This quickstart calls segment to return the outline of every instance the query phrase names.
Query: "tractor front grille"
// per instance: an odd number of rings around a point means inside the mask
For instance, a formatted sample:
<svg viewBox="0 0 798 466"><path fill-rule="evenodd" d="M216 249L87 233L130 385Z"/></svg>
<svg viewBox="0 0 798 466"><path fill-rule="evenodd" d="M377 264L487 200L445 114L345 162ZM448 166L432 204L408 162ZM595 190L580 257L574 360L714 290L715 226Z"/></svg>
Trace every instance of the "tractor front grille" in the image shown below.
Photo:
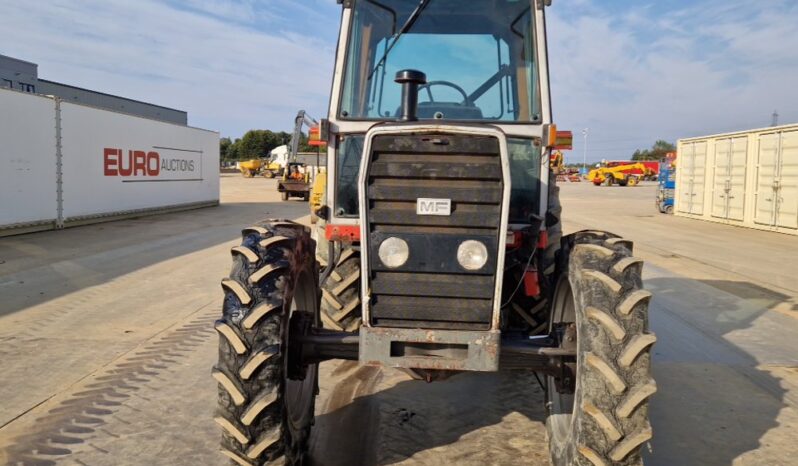
<svg viewBox="0 0 798 466"><path fill-rule="evenodd" d="M369 279L371 319L372 326L484 330L490 328L496 279L498 249L505 244L499 239L503 193L502 168L498 140L493 137L443 134L426 135L382 135L374 137L370 154L366 192L369 259ZM457 263L457 249L462 242L471 239L483 242L489 250L489 261L480 271L468 272ZM390 269L383 265L378 256L379 245L389 237L400 237L409 244L410 256L407 263L397 269ZM417 214L417 199L451 200L451 215L439 216Z"/></svg>

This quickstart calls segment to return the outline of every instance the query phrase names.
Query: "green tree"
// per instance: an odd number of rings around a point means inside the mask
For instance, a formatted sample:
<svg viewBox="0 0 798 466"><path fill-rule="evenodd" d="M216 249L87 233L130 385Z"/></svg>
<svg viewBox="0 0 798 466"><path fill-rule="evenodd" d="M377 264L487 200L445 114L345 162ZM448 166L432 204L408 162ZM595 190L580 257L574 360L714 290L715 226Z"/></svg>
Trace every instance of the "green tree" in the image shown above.
<svg viewBox="0 0 798 466"><path fill-rule="evenodd" d="M220 159L223 160L232 160L228 155L229 150L233 143L229 137L225 137L220 139Z"/></svg>
<svg viewBox="0 0 798 466"><path fill-rule="evenodd" d="M241 154L241 139L237 138L229 147L226 154L227 156L227 160L239 160L242 158L240 154Z"/></svg>
<svg viewBox="0 0 798 466"><path fill-rule="evenodd" d="M258 158L267 156L270 151L275 147L271 144L273 141L273 132L266 130L251 130L246 132L241 139L239 156L248 159Z"/></svg>
<svg viewBox="0 0 798 466"><path fill-rule="evenodd" d="M651 149L639 150L641 149L636 150L631 159L637 161L642 160L654 160L661 161L665 159L667 153L676 151L676 147L675 145L664 140L657 140L654 144Z"/></svg>
<svg viewBox="0 0 798 466"><path fill-rule="evenodd" d="M245 133L242 138L238 138L233 141L229 138L220 138L220 156L222 160L246 160L268 156L272 150L282 145L291 145L291 134L283 131L275 132L268 130L250 130ZM299 152L316 152L317 148L309 145L308 137L305 133L301 133L299 144Z"/></svg>

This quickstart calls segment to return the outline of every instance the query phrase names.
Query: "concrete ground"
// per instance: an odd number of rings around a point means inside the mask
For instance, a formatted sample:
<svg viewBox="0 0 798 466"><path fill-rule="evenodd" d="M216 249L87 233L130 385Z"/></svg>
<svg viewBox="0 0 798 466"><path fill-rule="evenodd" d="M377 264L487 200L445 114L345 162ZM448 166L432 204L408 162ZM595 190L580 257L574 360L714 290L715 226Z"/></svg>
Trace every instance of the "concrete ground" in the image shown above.
<svg viewBox="0 0 798 466"><path fill-rule="evenodd" d="M243 226L266 217L297 219L307 216L307 203L279 201L273 181L222 175L222 205L217 208L0 239L0 445L0 464L167 465L225 464L216 450L219 433L211 418L217 390L209 372L216 359L216 337L210 325L219 312L222 294L219 282L230 267L229 251ZM653 441L647 446L647 465L798 465L798 283L798 238L661 215L653 207L654 187L598 188L585 184L565 184L562 189L566 231L589 228L611 230L636 241L636 254L646 260L646 287L656 294L651 309L651 325L659 339L654 351L654 370L660 392L652 399ZM530 374L463 374L433 385L412 381L402 373L335 361L323 364L317 422L311 443L314 465L547 464L542 393Z"/></svg>

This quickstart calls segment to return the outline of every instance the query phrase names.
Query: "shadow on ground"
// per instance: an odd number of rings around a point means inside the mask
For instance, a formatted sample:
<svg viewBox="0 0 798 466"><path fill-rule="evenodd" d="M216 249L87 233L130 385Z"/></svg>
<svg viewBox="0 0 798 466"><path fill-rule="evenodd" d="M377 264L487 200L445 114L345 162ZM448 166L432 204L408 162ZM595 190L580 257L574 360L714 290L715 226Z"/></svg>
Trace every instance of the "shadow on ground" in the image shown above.
<svg viewBox="0 0 798 466"><path fill-rule="evenodd" d="M0 305L0 316L10 314L54 299L64 295L112 281L116 278L146 267L234 240L247 225L266 218L296 218L306 214L306 203L282 202L225 203L217 207L194 210L180 213L144 217L54 231L0 238Z"/></svg>
<svg viewBox="0 0 798 466"><path fill-rule="evenodd" d="M645 286L656 295L651 308L651 326L660 339L654 349L654 375L659 387L650 407L654 438L644 449L646 466L727 466L746 458L741 464L778 464L786 459L771 449L762 454L763 437L779 426L778 416L787 405L786 394L778 379L756 367L761 363L746 349L730 340L727 335L748 332L753 336L772 319L790 319L767 310L789 298L743 283L714 281L707 284L677 277L647 279ZM410 459L409 464L548 464L544 424L543 393L532 375L516 372L492 374L461 374L443 382L403 381L375 394L361 384L379 377L374 368L361 367L332 391L354 400L319 416L313 434L312 463L317 466L395 464ZM770 301L759 300L766 291ZM796 327L784 326L785 333Z"/></svg>
<svg viewBox="0 0 798 466"><path fill-rule="evenodd" d="M762 436L779 426L778 417L782 409L786 407L784 390L777 379L756 367L761 363L754 356L728 339L728 335L742 331L751 338L760 337L758 319L787 318L767 311L790 298L749 283L724 281L707 281L703 283L681 278L657 278L646 281L646 286L655 296L651 309L651 327L659 335L653 356L653 368L658 390L651 403L651 419L655 434L645 461L648 466L670 465L723 466L733 464L741 455L758 450L762 445ZM746 464L766 464L749 460Z"/></svg>
<svg viewBox="0 0 798 466"><path fill-rule="evenodd" d="M317 417L312 444L312 465L319 466L393 464L412 458L412 464L512 464L520 461L524 464L548 464L533 460L547 458L546 441L542 424L544 420L543 393L533 375L527 372L464 373L443 381L431 383L406 379L385 390L361 396L356 393L352 402ZM362 367L354 371L350 379L360 379L365 372L391 370Z"/></svg>

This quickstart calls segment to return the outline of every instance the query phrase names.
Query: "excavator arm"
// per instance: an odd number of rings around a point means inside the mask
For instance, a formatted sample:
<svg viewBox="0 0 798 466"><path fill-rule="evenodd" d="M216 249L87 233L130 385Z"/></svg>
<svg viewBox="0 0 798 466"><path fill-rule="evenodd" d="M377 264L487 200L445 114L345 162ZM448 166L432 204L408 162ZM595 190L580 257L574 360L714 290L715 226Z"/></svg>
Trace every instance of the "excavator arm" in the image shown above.
<svg viewBox="0 0 798 466"><path fill-rule="evenodd" d="M299 151L299 145L301 138L303 126L307 126L309 129L319 125L319 123L314 119L307 115L306 111L300 109L295 119L295 125L291 140L290 151L288 159L288 162L297 162L297 155Z"/></svg>

